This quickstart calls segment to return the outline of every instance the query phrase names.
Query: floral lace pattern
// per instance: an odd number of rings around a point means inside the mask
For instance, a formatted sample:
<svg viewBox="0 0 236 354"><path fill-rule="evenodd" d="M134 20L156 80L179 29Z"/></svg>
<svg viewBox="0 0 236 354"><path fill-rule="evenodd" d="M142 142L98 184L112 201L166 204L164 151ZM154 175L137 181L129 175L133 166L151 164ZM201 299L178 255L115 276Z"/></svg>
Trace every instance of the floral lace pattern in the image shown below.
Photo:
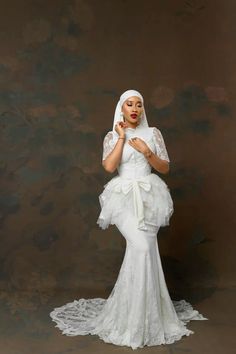
<svg viewBox="0 0 236 354"><path fill-rule="evenodd" d="M169 162L171 162L170 161L165 144L161 131L155 127L153 129L153 140L155 144L157 154L160 158Z"/></svg>
<svg viewBox="0 0 236 354"><path fill-rule="evenodd" d="M110 153L113 149L115 144L113 140L113 135L112 131L109 131L104 138L103 143L103 153L102 160L105 160Z"/></svg>
<svg viewBox="0 0 236 354"><path fill-rule="evenodd" d="M90 334L99 336L104 342L122 346L127 346L133 349L164 344L170 344L178 340L184 335L188 336L194 332L186 327L186 323L192 320L207 320L207 319L183 299L175 301L170 298L164 275L156 236L160 226L169 225L169 219L173 212L173 202L168 187L162 179L156 174L151 174L151 168L145 157L127 144L125 144L118 176L114 177L104 186L104 190L99 197L101 208L101 212L97 221L100 227L104 229L110 224L115 224L126 240L126 249L122 264L115 284L108 298L79 298L60 307L55 308L50 314L52 320L56 322L59 329L68 336L85 335ZM135 130L129 129L126 136L127 140L137 135L145 140L160 158L169 161L163 137L159 129L153 128L140 127ZM109 131L104 139L103 148L103 160L107 157L114 147L116 141L113 137L113 132Z"/></svg>
<svg viewBox="0 0 236 354"><path fill-rule="evenodd" d="M123 307L116 309L116 317L118 321L111 319L110 311L114 308L114 288L108 299L100 298L93 298L89 299L81 298L54 309L50 314L51 319L57 323L55 327L59 328L65 336L90 335L98 335L104 342L122 346L126 346L130 347L134 350L146 346L154 346L164 344L171 344L179 340L184 336L188 336L195 333L195 332L187 328L186 324L192 320L209 320L201 314L188 302L184 300L172 300L173 312L177 317L172 318L164 317L161 322L157 317L157 321L160 323L159 333L153 320L149 322L147 317L145 324L146 328L140 326L138 330L133 333L133 339L126 327L127 321L127 304L122 304ZM156 300L150 297L150 302ZM121 320L123 317L123 323Z"/></svg>
<svg viewBox="0 0 236 354"><path fill-rule="evenodd" d="M157 155L162 159L167 161L170 162L170 161L166 147L161 131L155 127L153 129L152 138L155 145ZM105 160L109 154L110 154L113 149L115 145L115 142L113 138L113 134L112 131L109 131L104 138L103 143L103 151L102 160Z"/></svg>
<svg viewBox="0 0 236 354"><path fill-rule="evenodd" d="M145 246L142 250L128 243L122 265L116 282L108 298L81 298L54 309L50 314L50 316L62 333L68 336L85 335L90 334L99 336L104 342L122 346L128 346L133 349L164 344L170 344L178 340L183 336L188 336L194 332L186 327L187 322L194 320L208 320L203 315L193 308L191 304L184 300L171 300L166 284L163 272L156 238L152 236L152 231L147 237L146 241L149 243L149 248ZM122 230L127 230L127 224L124 225L120 224ZM133 224L131 227L133 231Z"/></svg>

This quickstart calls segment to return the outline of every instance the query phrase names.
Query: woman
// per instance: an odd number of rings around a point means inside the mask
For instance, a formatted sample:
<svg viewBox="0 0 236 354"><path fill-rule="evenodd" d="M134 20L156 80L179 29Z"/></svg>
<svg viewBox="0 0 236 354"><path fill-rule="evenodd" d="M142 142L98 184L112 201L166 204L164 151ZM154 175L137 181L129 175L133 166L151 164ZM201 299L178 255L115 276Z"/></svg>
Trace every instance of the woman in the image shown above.
<svg viewBox="0 0 236 354"><path fill-rule="evenodd" d="M173 212L173 203L167 184L156 174L150 172L152 168L161 173L166 174L169 170L169 159L161 131L155 127L149 127L144 107L144 101L142 96L137 90L127 90L121 95L116 107L113 124L113 130L106 134L103 144L103 159L102 163L105 170L111 173L118 169L118 175L112 178L106 185L99 198L101 210L97 223L103 230L111 224L115 225L126 240L126 248L124 257L116 283L108 298L80 299L53 310L50 315L64 334L71 336L78 335L95 334L108 343L123 346L128 346L134 349L150 346L173 343L185 335L189 336L193 331L186 328L186 323L192 320L208 320L184 300L172 301L169 295L164 276L156 237L160 227L169 225L169 220Z"/></svg>

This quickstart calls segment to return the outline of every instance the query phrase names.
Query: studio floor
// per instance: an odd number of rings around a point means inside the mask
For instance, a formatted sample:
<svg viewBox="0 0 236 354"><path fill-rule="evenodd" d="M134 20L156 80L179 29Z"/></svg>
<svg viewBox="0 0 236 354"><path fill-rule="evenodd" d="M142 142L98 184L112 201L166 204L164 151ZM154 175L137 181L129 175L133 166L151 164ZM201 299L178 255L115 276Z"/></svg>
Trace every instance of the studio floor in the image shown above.
<svg viewBox="0 0 236 354"><path fill-rule="evenodd" d="M116 353L134 352L130 347L121 347L105 343L97 336L90 335L70 337L61 334L60 330L54 326L57 324L50 319L49 312L54 308L81 297L97 297L98 292L87 291L83 290L79 295L72 292L58 292L56 296L51 297L50 294L45 293L39 297L37 294L33 294L33 299L29 294L21 292L8 294L7 300L4 292L1 292L0 309L0 320L1 324L0 339L0 354L57 354ZM197 310L208 318L208 321L192 321L188 323L188 328L196 332L188 337L183 337L178 341L172 344L136 349L135 353L174 353L179 354L183 353L200 354L231 354L235 353L236 343L236 322L235 318L236 310L235 300L236 296L236 288L223 288L211 290L211 296L207 297L202 301L195 301L198 297L196 292L207 291L204 289L199 289L195 291L195 295L187 298ZM99 297L107 297L100 292ZM44 300L39 303L39 298ZM27 299L31 299L28 303L27 308Z"/></svg>

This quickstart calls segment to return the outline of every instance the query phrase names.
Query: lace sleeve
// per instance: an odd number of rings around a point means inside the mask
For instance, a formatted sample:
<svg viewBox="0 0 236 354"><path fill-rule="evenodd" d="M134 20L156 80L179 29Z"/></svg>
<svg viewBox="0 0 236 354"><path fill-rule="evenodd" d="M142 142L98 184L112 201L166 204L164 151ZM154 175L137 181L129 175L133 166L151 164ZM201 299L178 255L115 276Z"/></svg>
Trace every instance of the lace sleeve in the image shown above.
<svg viewBox="0 0 236 354"><path fill-rule="evenodd" d="M153 129L153 140L154 142L157 155L162 159L167 161L170 162L163 137L160 131L160 130L155 127Z"/></svg>
<svg viewBox="0 0 236 354"><path fill-rule="evenodd" d="M102 160L105 160L106 158L110 153L113 149L115 144L113 140L113 135L112 131L109 131L104 138L103 143L103 149Z"/></svg>

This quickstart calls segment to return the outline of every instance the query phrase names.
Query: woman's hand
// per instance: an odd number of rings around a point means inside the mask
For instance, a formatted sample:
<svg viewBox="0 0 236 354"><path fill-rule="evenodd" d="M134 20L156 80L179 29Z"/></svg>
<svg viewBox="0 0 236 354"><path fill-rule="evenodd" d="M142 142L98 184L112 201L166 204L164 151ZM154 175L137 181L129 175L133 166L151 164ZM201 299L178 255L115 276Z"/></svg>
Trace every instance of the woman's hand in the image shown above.
<svg viewBox="0 0 236 354"><path fill-rule="evenodd" d="M132 138L128 141L129 145L130 145L138 151L142 153L145 153L149 148L145 142L140 138L136 137Z"/></svg>
<svg viewBox="0 0 236 354"><path fill-rule="evenodd" d="M115 125L115 129L116 131L119 135L120 136L124 137L125 135L125 128L127 127L127 123L122 121L118 121Z"/></svg>

